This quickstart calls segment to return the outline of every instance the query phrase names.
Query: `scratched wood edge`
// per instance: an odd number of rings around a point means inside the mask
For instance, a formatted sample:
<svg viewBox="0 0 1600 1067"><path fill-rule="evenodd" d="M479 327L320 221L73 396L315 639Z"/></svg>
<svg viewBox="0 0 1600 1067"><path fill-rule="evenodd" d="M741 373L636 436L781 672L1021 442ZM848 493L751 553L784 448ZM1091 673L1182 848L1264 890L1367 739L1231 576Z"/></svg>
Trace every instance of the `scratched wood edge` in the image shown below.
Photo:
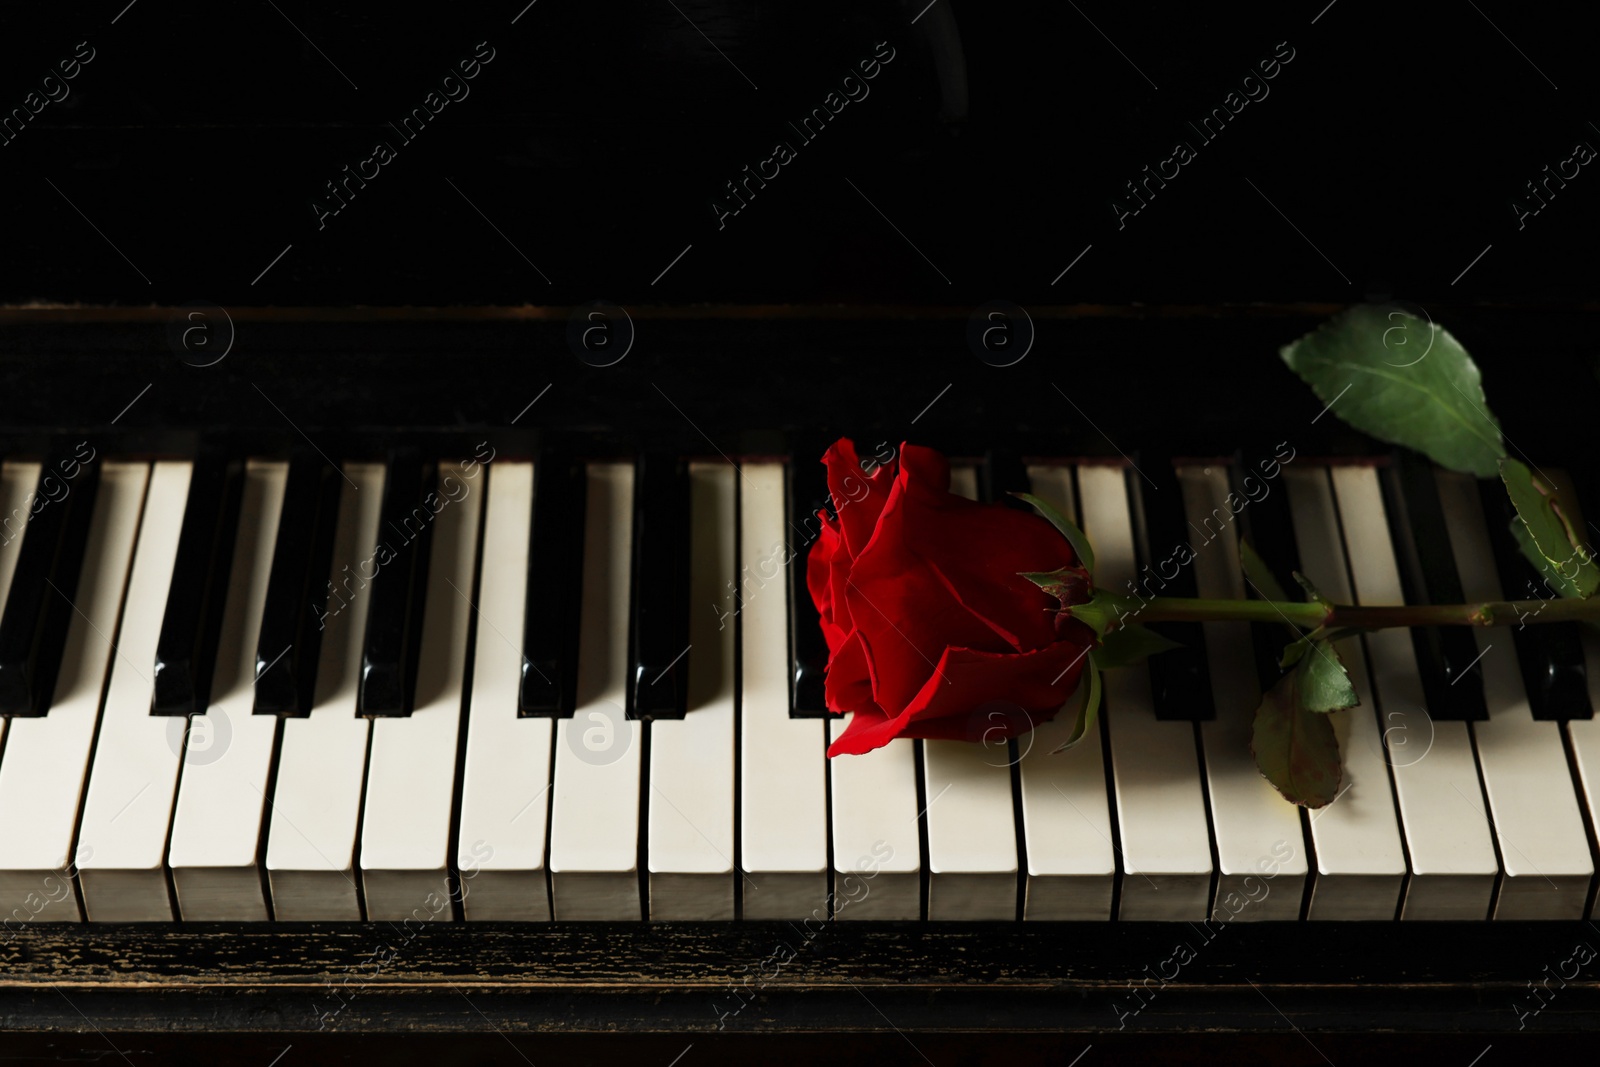
<svg viewBox="0 0 1600 1067"><path fill-rule="evenodd" d="M1374 975L1415 982L1462 979L1519 981L1536 976L1546 956L1574 943L1600 945L1600 934L1590 922L1264 923L896 923L796 922L680 923L133 923L129 924L15 923L0 932L0 985L28 981L31 976L94 980L146 972L163 977L292 979L358 963L386 946L385 973L405 981L420 975L627 985L653 970L665 981L725 982L784 943L798 950L778 969L825 983L839 966L838 981L878 980L895 984L964 981L1035 987L1066 981L1123 981L1159 964L1177 941L1194 944L1200 965L1314 982L1358 982ZM1600 961L1583 969L1600 973Z"/></svg>
<svg viewBox="0 0 1600 1067"><path fill-rule="evenodd" d="M905 1028L936 1030L1274 1030L1289 1020L1306 1031L1510 1032L1536 1017L1550 1030L1600 1028L1600 962L1535 994L1531 984L1564 967L1574 945L1600 944L1589 923L1477 923L1229 924L1211 933L1189 924L831 924L806 928L784 923L694 924L243 924L31 925L9 929L0 941L0 1029L78 1029L84 1026L170 1030L543 1030L564 1031L742 1029L757 1031ZM1163 984L1150 976L1167 968L1177 943L1190 943L1195 958Z"/></svg>

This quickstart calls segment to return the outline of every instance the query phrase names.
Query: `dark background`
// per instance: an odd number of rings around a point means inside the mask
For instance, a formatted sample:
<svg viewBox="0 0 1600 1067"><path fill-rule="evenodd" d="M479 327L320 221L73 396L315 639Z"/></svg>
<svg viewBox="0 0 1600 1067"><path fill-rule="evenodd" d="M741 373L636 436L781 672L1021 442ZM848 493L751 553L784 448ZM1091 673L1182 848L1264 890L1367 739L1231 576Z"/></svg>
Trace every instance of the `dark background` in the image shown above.
<svg viewBox="0 0 1600 1067"><path fill-rule="evenodd" d="M1399 5L1362 0L1264 5L965 2L739 3L674 0L581 4L566 0L419 7L250 0L227 6L169 0L111 0L91 5L10 5L0 17L0 116L8 115L86 40L95 57L0 150L0 303L351 305L798 303L938 304L967 309L994 298L1023 304L1350 301L1388 295L1423 303L1575 304L1589 299L1600 166L1588 165L1519 230L1511 201L1581 140L1599 148L1592 39L1582 6L1532 6L1489 0ZM808 145L788 129L884 40L896 58ZM1209 145L1188 130L1282 41L1295 56ZM390 129L484 40L495 58L407 145ZM798 156L720 231L711 203L746 164L756 166L784 138ZM1198 155L1120 230L1110 202L1183 137ZM397 157L319 231L311 201L385 139Z"/></svg>

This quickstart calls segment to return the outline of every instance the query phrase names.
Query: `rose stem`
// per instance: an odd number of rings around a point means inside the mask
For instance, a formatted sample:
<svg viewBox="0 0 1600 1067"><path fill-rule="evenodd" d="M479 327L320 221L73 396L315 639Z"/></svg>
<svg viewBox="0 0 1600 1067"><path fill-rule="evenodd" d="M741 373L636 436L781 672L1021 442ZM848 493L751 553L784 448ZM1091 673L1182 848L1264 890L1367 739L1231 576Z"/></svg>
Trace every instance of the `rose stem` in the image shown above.
<svg viewBox="0 0 1600 1067"><path fill-rule="evenodd" d="M1155 597L1128 611L1118 622L1213 621L1245 621L1286 622L1308 627L1384 629L1394 627L1449 625L1487 626L1600 619L1600 598L1502 601L1447 605L1363 606L1296 602Z"/></svg>

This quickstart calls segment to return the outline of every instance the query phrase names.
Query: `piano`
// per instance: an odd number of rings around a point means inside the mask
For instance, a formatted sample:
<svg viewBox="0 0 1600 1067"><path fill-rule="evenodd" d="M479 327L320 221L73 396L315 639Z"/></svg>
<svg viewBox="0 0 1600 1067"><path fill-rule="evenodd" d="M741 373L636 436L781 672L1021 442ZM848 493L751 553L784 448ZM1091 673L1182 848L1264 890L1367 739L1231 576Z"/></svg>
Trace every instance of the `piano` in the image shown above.
<svg viewBox="0 0 1600 1067"><path fill-rule="evenodd" d="M708 1062L1228 1062L1339 1063L1376 1052L1466 1064L1579 1050L1600 1019L1595 949L1600 666L1593 637L1573 626L1371 635L1344 646L1363 704L1339 719L1348 787L1330 807L1303 813L1272 793L1248 755L1249 718L1271 669L1266 635L1238 625L1171 627L1185 648L1112 677L1092 742L1053 756L1071 715L1009 743L993 739L994 707L975 709L971 742L912 742L829 762L815 618L797 584L823 496L821 452L840 435L876 455L911 440L952 456L958 492L993 501L1028 488L1079 518L1113 580L1143 582L1183 541L1207 542L1177 590L1243 596L1234 536L1244 534L1289 589L1299 568L1327 592L1372 604L1530 592L1496 496L1351 431L1281 364L1276 350L1356 301L1393 299L1447 327L1475 355L1513 451L1565 476L1600 524L1600 478L1580 434L1597 402L1588 260L1596 201L1543 176L1588 129L1546 94L1581 95L1585 36L1500 23L1526 55L1464 13L1387 12L1384 34L1347 4L1162 13L987 4L623 5L600 24L579 7L516 2L393 19L343 5L264 7L223 27L197 3L9 13L0 53L26 79L0 108L7 243L0 288L0 1055L21 1060L283 1062L358 1053L411 1062ZM1412 114L1465 157L1457 168L1408 166ZM1217 105L1230 112L1174 178L1161 163ZM1427 69L1393 62L1394 41L1444 40ZM1386 73L1351 81L1352 58Z"/></svg>
<svg viewBox="0 0 1600 1067"><path fill-rule="evenodd" d="M1595 638L1567 627L1375 634L1345 647L1363 704L1341 718L1347 787L1329 807L1304 813L1273 793L1248 755L1249 722L1268 672L1249 626L1205 624L1180 651L1109 677L1104 720L1090 744L1053 756L1071 715L1009 742L986 741L980 708L972 742L897 741L864 757L824 758L839 723L818 704L815 616L796 588L819 501L822 446L848 432L872 452L913 439L954 456L956 491L991 500L1025 487L1074 513L1096 543L1104 582L1135 581L1180 541L1200 547L1189 575L1201 595L1244 595L1233 536L1245 535L1277 570L1303 569L1329 595L1371 603L1484 595L1527 587L1496 493L1388 450L1336 422L1271 353L1332 309L1263 306L1224 313L1034 308L1041 329L1086 352L1123 344L1237 346L1270 386L1246 400L1228 377L1194 373L1132 405L1115 360L1073 375L1042 359L999 370L966 350L961 316L819 312L636 314L637 351L599 368L566 351L566 317L472 309L443 314L236 312L250 348L204 368L152 347L172 312L7 311L29 388L8 411L0 471L9 535L1 556L0 679L7 712L0 760L7 1025L44 1030L282 1032L279 1048L320 1033L645 1031L684 1037L845 1032L961 1042L994 1030L1057 1048L1196 1030L1301 1033L1330 1052L1358 1031L1558 1034L1591 1024L1597 746ZM1532 404L1535 382L1572 363L1570 350L1525 348L1519 314L1461 306L1449 319L1479 354L1497 408L1528 455L1557 457L1587 504L1594 472L1559 428L1592 401L1592 386ZM752 375L739 354L760 342L806 373ZM841 396L838 383L865 375L903 381L894 398ZM1226 529L1216 515L1231 485L1251 495ZM1241 435L1240 404L1273 413ZM1061 391L1070 405L1014 405Z"/></svg>

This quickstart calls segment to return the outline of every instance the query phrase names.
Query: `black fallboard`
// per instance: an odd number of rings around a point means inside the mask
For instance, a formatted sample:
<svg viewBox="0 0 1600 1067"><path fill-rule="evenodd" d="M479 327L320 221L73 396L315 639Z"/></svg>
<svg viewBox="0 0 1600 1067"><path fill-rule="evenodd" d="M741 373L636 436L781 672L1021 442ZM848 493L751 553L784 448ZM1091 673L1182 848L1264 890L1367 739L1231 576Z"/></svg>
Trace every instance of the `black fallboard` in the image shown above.
<svg viewBox="0 0 1600 1067"><path fill-rule="evenodd" d="M43 439L92 435L101 451L189 455L203 438L259 455L287 454L311 440L333 459L380 457L394 444L426 442L441 455L489 440L498 450L525 455L552 441L592 457L631 455L645 446L693 456L786 455L797 444L847 434L870 446L908 440L974 458L998 447L1030 457L1115 456L1146 451L1203 458L1285 441L1302 456L1374 453L1385 447L1347 427L1279 360L1278 349L1342 310L1336 305L1012 305L1003 312L1014 347L999 355L972 338L994 321L961 310L924 306L603 306L460 309L270 309L202 307L0 310L0 449L37 454ZM1516 451L1544 462L1579 462L1600 389L1595 343L1598 314L1587 305L1408 307L1451 330L1480 363L1488 400Z"/></svg>

